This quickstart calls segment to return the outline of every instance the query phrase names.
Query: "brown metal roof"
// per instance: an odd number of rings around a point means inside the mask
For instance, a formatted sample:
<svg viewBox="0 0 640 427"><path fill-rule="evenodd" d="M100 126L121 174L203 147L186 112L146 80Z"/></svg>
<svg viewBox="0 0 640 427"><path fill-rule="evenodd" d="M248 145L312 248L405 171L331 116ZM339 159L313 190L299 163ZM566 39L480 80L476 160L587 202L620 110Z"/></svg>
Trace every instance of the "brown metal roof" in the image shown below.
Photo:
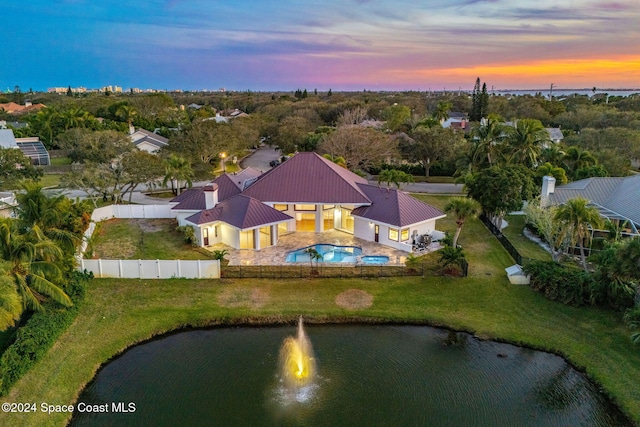
<svg viewBox="0 0 640 427"><path fill-rule="evenodd" d="M283 213L262 203L258 200L244 195L237 195L218 204L214 208L202 211L186 218L185 220L198 225L220 221L226 223L240 229L248 229L268 224L291 220L290 216Z"/></svg>
<svg viewBox="0 0 640 427"><path fill-rule="evenodd" d="M187 190L180 195L172 199L171 202L180 202L171 209L175 210L201 210L206 209L206 201L203 187L198 189L193 189Z"/></svg>
<svg viewBox="0 0 640 427"><path fill-rule="evenodd" d="M371 202L358 185L367 183L365 179L343 168L313 152L302 152L295 155L285 162L259 177L257 181L242 193L265 202L290 203L367 204Z"/></svg>
<svg viewBox="0 0 640 427"><path fill-rule="evenodd" d="M402 227L445 216L443 212L436 208L414 198L403 192L393 189L379 187L374 185L364 184L358 184L362 190L373 203L369 206L364 206L356 208L352 211L352 215L387 224Z"/></svg>

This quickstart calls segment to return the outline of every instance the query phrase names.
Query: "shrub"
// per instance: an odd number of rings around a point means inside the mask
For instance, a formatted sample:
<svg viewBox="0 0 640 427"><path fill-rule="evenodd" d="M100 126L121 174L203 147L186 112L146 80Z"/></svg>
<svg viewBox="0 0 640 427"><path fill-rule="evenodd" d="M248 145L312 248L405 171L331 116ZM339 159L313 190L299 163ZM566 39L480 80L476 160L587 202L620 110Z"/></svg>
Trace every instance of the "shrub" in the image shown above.
<svg viewBox="0 0 640 427"><path fill-rule="evenodd" d="M185 225L186 226L177 226L176 231L183 233L185 242L192 245L192 246L197 248L198 244L193 227Z"/></svg>
<svg viewBox="0 0 640 427"><path fill-rule="evenodd" d="M23 376L49 349L74 320L78 313L79 307L84 299L86 284L91 275L78 272L73 272L65 291L74 303L73 307L65 308L53 302L44 303L45 311L34 313L24 326L18 329L15 335L15 340L0 357L0 395L6 395L15 382Z"/></svg>
<svg viewBox="0 0 640 427"><path fill-rule="evenodd" d="M578 269L565 267L552 261L533 261L524 266L525 273L530 274L531 278L530 286L535 290L542 293L549 299L559 301L565 304L575 306L581 306L590 303L590 290L594 284L593 277L588 273Z"/></svg>

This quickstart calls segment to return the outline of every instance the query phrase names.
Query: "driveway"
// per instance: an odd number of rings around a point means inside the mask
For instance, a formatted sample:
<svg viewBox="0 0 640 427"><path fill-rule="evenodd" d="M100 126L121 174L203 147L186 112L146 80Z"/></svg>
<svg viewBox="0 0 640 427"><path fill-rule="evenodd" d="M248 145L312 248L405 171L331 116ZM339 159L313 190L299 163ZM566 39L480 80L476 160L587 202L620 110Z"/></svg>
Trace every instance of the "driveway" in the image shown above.
<svg viewBox="0 0 640 427"><path fill-rule="evenodd" d="M266 145L254 151L254 153L245 158L241 163L241 167L244 168L250 167L260 171L265 172L271 169L270 162L274 160L279 160L282 155L279 149L275 149Z"/></svg>

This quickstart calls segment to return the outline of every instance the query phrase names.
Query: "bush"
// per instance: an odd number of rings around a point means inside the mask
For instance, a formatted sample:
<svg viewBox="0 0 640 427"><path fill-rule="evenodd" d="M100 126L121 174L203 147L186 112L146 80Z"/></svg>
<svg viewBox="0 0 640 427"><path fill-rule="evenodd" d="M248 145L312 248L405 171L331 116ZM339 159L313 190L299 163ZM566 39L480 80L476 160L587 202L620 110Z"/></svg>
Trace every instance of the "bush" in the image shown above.
<svg viewBox="0 0 640 427"><path fill-rule="evenodd" d="M79 307L84 299L87 282L91 276L80 272L73 272L65 290L74 303L73 307L65 308L53 302L44 303L46 311L34 313L24 326L17 330L15 340L0 357L0 395L6 395L15 382L19 379L45 354L58 338L71 324L77 316Z"/></svg>
<svg viewBox="0 0 640 427"><path fill-rule="evenodd" d="M578 269L565 267L552 261L533 261L524 266L525 273L530 274L531 278L530 286L535 290L542 293L549 299L559 301L565 304L575 306L582 306L590 303L590 291L594 284L594 278L588 273Z"/></svg>
<svg viewBox="0 0 640 427"><path fill-rule="evenodd" d="M192 245L192 246L197 248L198 244L193 227L185 225L186 226L177 226L176 231L183 233L185 242Z"/></svg>

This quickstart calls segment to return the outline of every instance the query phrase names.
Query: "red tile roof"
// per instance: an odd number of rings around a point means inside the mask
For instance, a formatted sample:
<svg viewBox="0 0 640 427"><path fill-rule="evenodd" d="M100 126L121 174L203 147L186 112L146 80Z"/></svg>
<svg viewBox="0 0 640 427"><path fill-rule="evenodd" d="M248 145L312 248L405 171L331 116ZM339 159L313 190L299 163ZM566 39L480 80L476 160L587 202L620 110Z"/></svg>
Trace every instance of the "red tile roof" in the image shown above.
<svg viewBox="0 0 640 427"><path fill-rule="evenodd" d="M364 206L356 208L352 211L352 215L383 223L400 227L404 227L432 219L444 217L444 213L438 209L395 189L389 189L367 184L358 184L362 190L373 203L369 206Z"/></svg>
<svg viewBox="0 0 640 427"><path fill-rule="evenodd" d="M357 184L367 184L365 179L343 168L313 152L302 152L295 155L285 162L259 177L257 181L242 193L265 202L288 203L367 204L371 202Z"/></svg>
<svg viewBox="0 0 640 427"><path fill-rule="evenodd" d="M214 208L202 211L186 218L186 220L194 224L199 225L219 221L221 221L240 229L247 229L269 224L285 221L292 219L291 217L279 211L268 206L253 198L241 194L233 197L218 204Z"/></svg>

